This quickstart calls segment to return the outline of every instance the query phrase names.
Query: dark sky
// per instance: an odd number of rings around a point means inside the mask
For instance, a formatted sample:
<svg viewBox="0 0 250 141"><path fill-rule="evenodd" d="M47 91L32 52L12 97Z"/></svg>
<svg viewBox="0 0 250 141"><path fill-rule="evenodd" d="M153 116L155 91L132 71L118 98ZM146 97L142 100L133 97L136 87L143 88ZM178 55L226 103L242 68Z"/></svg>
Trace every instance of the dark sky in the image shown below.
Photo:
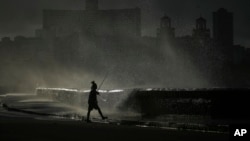
<svg viewBox="0 0 250 141"><path fill-rule="evenodd" d="M165 14L172 18L173 25L176 29L177 35L184 35L191 34L192 29L195 25L195 19L201 15L208 20L208 24L209 28L212 28L212 12L216 10L221 7L225 8L234 13L235 23L235 43L245 45L246 47L250 47L250 27L249 29L250 21L250 0L99 0L101 9L106 9L113 8L111 9L128 8L132 8L137 6L142 8L142 31L143 35L150 35L155 36L156 32L156 29L159 25L159 18ZM0 38L5 36L9 36L13 37L17 35L32 36L34 35L34 29L41 28L42 18L42 9L84 9L85 0L0 0Z"/></svg>

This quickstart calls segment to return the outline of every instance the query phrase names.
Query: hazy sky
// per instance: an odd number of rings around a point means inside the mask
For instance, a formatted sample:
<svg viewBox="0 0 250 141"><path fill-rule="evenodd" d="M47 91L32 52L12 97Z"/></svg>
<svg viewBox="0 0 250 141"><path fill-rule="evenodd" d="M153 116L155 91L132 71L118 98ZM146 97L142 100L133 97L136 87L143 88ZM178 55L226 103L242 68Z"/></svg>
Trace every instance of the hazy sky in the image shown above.
<svg viewBox="0 0 250 141"><path fill-rule="evenodd" d="M156 33L156 29L159 25L159 18L165 14L172 18L172 24L176 29L177 35L185 35L190 34L195 25L195 19L201 15L208 20L208 24L209 28L212 28L212 12L216 10L221 7L225 8L234 13L235 23L235 43L244 45L250 48L250 27L249 29L250 21L250 0L99 0L99 5L101 9L107 9L112 8L112 9L140 7L142 10L142 31L143 35L150 35L154 36ZM34 29L41 28L42 18L42 9L84 9L85 5L85 0L0 0L0 38L6 36L10 36L12 37L18 35L30 36L34 36Z"/></svg>

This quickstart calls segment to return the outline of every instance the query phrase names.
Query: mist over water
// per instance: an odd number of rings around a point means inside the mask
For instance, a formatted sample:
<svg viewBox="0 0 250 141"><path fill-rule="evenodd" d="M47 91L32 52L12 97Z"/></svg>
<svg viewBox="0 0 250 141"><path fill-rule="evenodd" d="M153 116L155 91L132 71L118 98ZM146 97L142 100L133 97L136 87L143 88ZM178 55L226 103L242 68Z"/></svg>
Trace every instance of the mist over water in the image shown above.
<svg viewBox="0 0 250 141"><path fill-rule="evenodd" d="M154 45L149 45L143 40L131 39L125 42L115 42L110 39L104 45L98 38L96 42L88 40L84 37L75 37L67 41L59 41L59 45L55 46L51 53L52 56L43 56L40 58L37 56L30 57L25 54L15 54L16 52L10 52L10 60L5 61L9 63L3 67L1 74L2 77L1 82L1 86L16 86L21 89L33 89L37 87L58 87L69 88L86 89L90 87L90 82L94 79L99 85L102 81L107 73L108 75L102 87L106 89L126 88L147 87L170 87L174 88L201 87L209 87L208 80L206 80L206 76L200 73L198 67L189 58L188 53L179 51L174 47L168 44L161 47ZM13 61L12 60L19 58L28 58L26 59ZM42 54L40 51L36 54ZM43 46L40 48L48 48Z"/></svg>

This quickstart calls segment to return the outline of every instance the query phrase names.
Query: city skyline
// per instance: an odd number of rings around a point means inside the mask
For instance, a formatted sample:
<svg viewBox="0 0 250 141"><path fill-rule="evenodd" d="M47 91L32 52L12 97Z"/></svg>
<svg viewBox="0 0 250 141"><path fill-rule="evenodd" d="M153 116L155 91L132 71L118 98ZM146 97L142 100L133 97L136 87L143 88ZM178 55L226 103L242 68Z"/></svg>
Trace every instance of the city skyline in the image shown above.
<svg viewBox="0 0 250 141"><path fill-rule="evenodd" d="M205 1L203 2L199 2L195 0L190 1L190 3L187 2L183 5L179 5L180 1L176 2L170 1L163 1L159 0L157 1L147 0L143 1L139 0L133 1L125 1L117 0L119 1L109 0L99 0L99 5L100 9L111 9L134 8L137 6L142 9L142 36L156 36L156 29L160 24L160 18L165 14L169 16L172 20L172 25L176 30L176 35L179 36L191 35L192 31L195 27L195 20L200 16L204 17L207 21L207 27L212 30L212 13L221 7L225 8L230 12L234 13L234 18L235 44L240 44L246 47L250 47L249 38L249 29L247 25L250 21L246 18L248 15L246 6L247 0L241 0L240 2L226 1L222 0L217 2L218 3ZM2 11L0 15L1 19L0 26L0 38L8 36L13 37L20 35L29 37L34 35L36 29L41 28L42 24L42 9L60 9L85 10L85 0L77 0L73 2L65 0L59 2L58 0L50 1L42 1L38 0L34 1L26 0L20 2L13 0L8 1L2 0L0 2ZM182 11L177 9L182 9Z"/></svg>

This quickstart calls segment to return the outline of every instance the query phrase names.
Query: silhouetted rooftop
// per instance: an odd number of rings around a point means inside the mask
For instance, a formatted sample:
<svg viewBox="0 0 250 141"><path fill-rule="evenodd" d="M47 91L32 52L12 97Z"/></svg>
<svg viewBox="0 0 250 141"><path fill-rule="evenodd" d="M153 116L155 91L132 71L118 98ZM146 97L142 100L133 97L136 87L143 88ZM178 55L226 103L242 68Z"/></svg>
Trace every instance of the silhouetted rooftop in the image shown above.
<svg viewBox="0 0 250 141"><path fill-rule="evenodd" d="M221 12L219 13L224 12L228 12L225 8L221 8L216 12Z"/></svg>
<svg viewBox="0 0 250 141"><path fill-rule="evenodd" d="M205 21L206 23L206 21L203 17L199 17L196 21Z"/></svg>
<svg viewBox="0 0 250 141"><path fill-rule="evenodd" d="M160 19L164 20L162 19L166 19L170 20L170 19L166 14Z"/></svg>

